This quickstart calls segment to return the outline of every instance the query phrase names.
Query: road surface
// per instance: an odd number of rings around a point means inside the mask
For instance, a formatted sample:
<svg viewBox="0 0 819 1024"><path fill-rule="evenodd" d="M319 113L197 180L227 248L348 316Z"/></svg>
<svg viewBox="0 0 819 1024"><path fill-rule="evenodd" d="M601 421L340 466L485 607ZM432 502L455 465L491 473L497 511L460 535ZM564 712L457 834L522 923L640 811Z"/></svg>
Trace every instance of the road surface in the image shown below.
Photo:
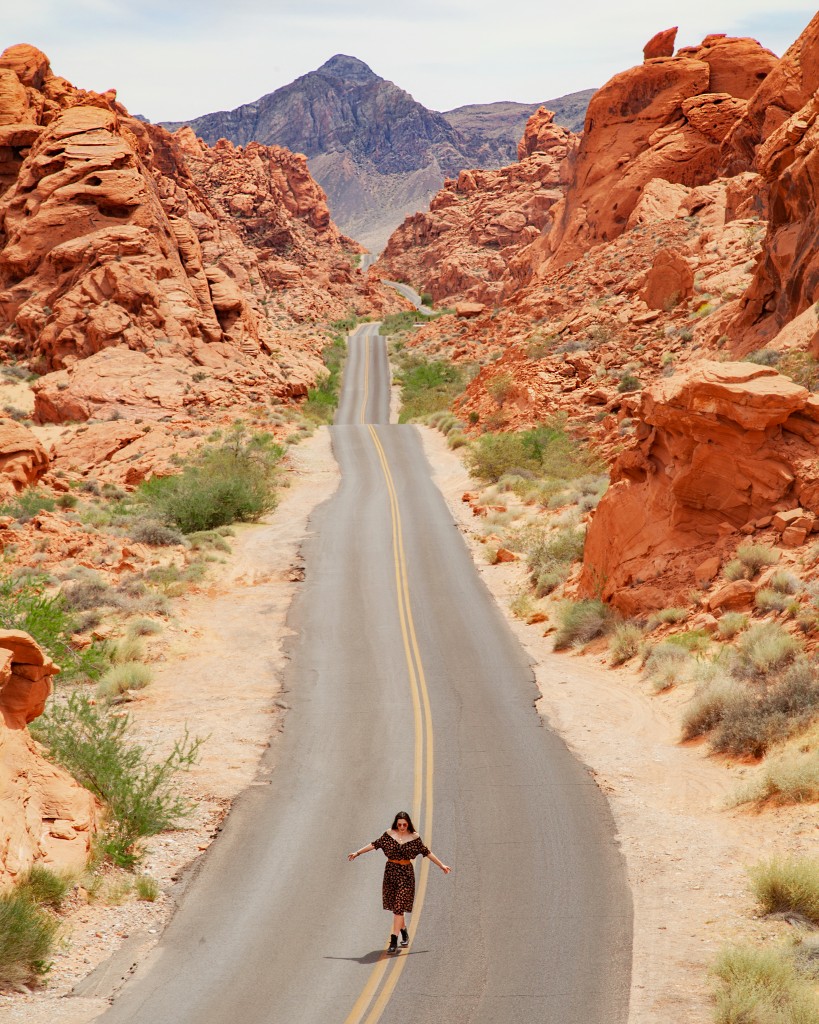
<svg viewBox="0 0 819 1024"><path fill-rule="evenodd" d="M532 705L537 695L529 666L480 579L431 475L416 429L388 424L389 368L376 325L363 325L353 335L333 440L343 479L337 494L316 513L305 549L306 581L289 617L295 634L286 684L291 707L276 753L272 786L253 786L241 796L162 940L102 1020L110 1024L505 1024L625 1024L631 963L631 901L608 807L589 773L541 722ZM349 864L345 855L381 835L398 810L409 810L426 843L454 870L449 876L422 860L409 949L390 959L384 955L392 918L380 908L383 855L377 850Z"/></svg>

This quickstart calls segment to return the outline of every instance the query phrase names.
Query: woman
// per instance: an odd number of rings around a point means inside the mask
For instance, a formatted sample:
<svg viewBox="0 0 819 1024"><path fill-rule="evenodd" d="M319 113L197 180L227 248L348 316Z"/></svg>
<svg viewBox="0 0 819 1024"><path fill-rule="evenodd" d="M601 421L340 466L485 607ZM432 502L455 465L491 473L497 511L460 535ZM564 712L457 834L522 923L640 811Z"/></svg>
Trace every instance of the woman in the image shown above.
<svg viewBox="0 0 819 1024"><path fill-rule="evenodd" d="M398 935L400 934L402 947L407 947L409 940L404 915L412 911L415 891L415 881L412 860L419 855L427 857L447 875L452 868L444 864L425 846L415 830L409 814L403 811L397 813L390 829L384 832L380 838L348 856L350 862L365 853L375 849L382 849L387 858L383 882L383 908L393 913L393 927L388 952L393 954L398 952Z"/></svg>

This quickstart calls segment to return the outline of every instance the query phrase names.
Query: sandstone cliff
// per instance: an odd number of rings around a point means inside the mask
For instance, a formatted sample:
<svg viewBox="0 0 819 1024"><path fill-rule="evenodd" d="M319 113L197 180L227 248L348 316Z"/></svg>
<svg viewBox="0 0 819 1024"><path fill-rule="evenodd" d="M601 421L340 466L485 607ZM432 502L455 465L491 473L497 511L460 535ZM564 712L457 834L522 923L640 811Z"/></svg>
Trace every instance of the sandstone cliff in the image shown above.
<svg viewBox="0 0 819 1024"><path fill-rule="evenodd" d="M277 148L253 145L245 152L225 143L213 151L184 131L177 137L129 116L112 95L80 91L52 73L46 56L30 46L14 46L0 57L0 348L46 375L38 383L35 417L43 422L127 414L158 418L184 406L210 405L209 384L218 380L223 400L244 404L253 388L281 396L300 393L322 368L317 355L323 340L310 323L367 303L364 281L351 266L355 245L342 237L330 220L324 195L307 172L305 159ZM205 379L197 389L190 377L201 368Z"/></svg>

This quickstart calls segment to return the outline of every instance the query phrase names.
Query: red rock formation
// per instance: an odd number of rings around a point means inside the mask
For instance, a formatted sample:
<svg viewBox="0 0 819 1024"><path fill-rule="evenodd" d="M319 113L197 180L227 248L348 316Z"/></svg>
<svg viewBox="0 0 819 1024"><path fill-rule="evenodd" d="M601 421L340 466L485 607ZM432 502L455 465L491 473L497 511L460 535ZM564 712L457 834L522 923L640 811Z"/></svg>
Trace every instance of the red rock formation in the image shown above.
<svg viewBox="0 0 819 1024"><path fill-rule="evenodd" d="M780 510L798 507L819 513L819 475L814 450L819 438L819 399L772 369L747 363L701 362L643 392L636 414L640 421L636 444L621 455L613 467L612 484L595 512L587 537L580 591L586 594L599 594L628 615L682 602L696 583L696 568L707 556L737 542L737 529Z"/></svg>
<svg viewBox="0 0 819 1024"><path fill-rule="evenodd" d="M26 632L0 629L0 888L7 886L28 871L34 863L40 863L58 872L81 869L87 860L96 819L96 805L93 796L61 769L45 760L25 726L41 714L51 689L51 676L59 671Z"/></svg>
<svg viewBox="0 0 819 1024"><path fill-rule="evenodd" d="M657 32L647 43L643 48L644 60L648 60L660 57L669 57L673 55L676 36L678 31L678 26Z"/></svg>
<svg viewBox="0 0 819 1024"><path fill-rule="evenodd" d="M7 496L21 491L37 482L48 471L49 461L47 453L35 436L29 429L12 420L0 419L0 496Z"/></svg>
<svg viewBox="0 0 819 1024"><path fill-rule="evenodd" d="M500 283L512 254L537 238L548 221L550 207L562 197L565 184L566 158L577 145L577 137L554 123L552 113L541 108L529 121L519 148L520 163L495 171L462 171L457 180L449 180L431 202L429 213L412 215L395 231L375 268L383 276L411 281L436 299L467 299L493 303L501 293Z"/></svg>
<svg viewBox="0 0 819 1024"><path fill-rule="evenodd" d="M753 40L708 36L700 46L683 49L674 57L656 58L614 77L593 96L587 114L586 124L566 199L553 211L555 222L544 255L561 265L576 259L594 245L616 237L623 231L646 185L655 178L692 187L715 179L722 163L721 143L745 113L747 100L776 62L776 57Z"/></svg>
<svg viewBox="0 0 819 1024"><path fill-rule="evenodd" d="M281 397L294 392L287 363L296 364L296 391L322 368L316 356L324 340L308 325L364 305L364 277L351 270L355 244L342 237L330 222L324 195L308 174L304 158L274 147L252 145L243 150L224 142L212 150L197 141L188 129L175 136L131 117L112 95L83 92L52 74L46 56L30 46L16 46L0 55L0 330L0 343L42 372L65 371L104 350L145 354L158 378L166 356L244 376L251 376ZM74 393L72 377L62 401L42 402L36 412L49 418L110 412L90 391ZM46 378L42 390L55 389ZM238 387L232 399L243 401Z"/></svg>

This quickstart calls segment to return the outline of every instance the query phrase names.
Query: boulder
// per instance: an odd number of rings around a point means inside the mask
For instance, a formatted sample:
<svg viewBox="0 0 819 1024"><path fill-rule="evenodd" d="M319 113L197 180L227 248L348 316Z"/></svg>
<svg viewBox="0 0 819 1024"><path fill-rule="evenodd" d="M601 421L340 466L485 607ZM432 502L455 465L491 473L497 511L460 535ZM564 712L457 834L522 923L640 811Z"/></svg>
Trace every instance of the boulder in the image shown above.
<svg viewBox="0 0 819 1024"><path fill-rule="evenodd" d="M0 419L0 496L8 496L21 491L35 484L49 469L49 458L44 448L30 429L10 419Z"/></svg>
<svg viewBox="0 0 819 1024"><path fill-rule="evenodd" d="M644 60L649 60L660 57L669 57L673 56L676 36L678 31L678 26L657 32L646 44L643 49Z"/></svg>

